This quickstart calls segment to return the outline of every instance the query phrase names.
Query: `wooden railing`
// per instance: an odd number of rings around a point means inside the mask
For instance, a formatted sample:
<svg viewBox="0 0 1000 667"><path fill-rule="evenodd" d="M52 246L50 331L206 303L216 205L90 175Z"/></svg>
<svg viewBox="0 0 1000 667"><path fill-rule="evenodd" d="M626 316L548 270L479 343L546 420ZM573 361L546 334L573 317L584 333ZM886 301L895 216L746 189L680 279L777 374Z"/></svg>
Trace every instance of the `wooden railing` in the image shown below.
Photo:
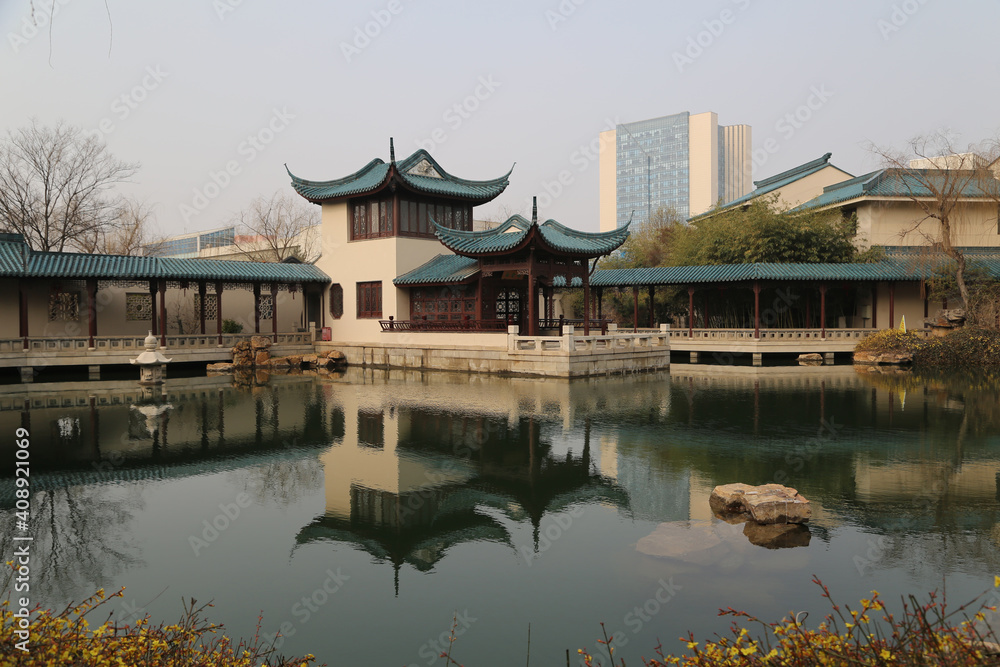
<svg viewBox="0 0 1000 667"><path fill-rule="evenodd" d="M506 332L508 324L505 320L475 320L471 319L455 320L395 320L391 318L387 320L380 320L382 332Z"/></svg>

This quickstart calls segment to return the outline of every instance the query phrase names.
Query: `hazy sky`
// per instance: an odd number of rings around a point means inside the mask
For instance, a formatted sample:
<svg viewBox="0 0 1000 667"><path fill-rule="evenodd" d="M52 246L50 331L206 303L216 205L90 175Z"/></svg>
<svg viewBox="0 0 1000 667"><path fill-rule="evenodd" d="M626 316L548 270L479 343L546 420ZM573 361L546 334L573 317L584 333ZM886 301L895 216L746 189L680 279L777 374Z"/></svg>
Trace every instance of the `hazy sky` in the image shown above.
<svg viewBox="0 0 1000 667"><path fill-rule="evenodd" d="M762 178L832 151L834 164L856 175L877 167L866 145L901 146L914 135L947 128L965 145L1000 133L1000 51L995 46L1000 3L985 0L947 3L941 0L802 2L750 0L675 2L589 0L477 2L445 0L367 0L352 2L233 0L108 1L111 17L100 0L61 0L50 27L49 0L34 0L35 28L30 0L0 0L2 94L0 116L4 131L24 126L33 116L48 124L61 119L102 134L115 155L143 165L128 191L154 204L159 231L169 234L221 227L254 196L289 187L283 163L302 178L321 180L346 176L377 156L387 160L390 135L400 159L422 145L452 174L475 180L499 176L516 163L509 188L497 201L475 211L480 218L505 210L529 210L530 195L548 193L552 201L539 214L581 229L598 229L597 134L615 124L680 112L716 111L721 124L750 123L757 156L754 178Z"/></svg>

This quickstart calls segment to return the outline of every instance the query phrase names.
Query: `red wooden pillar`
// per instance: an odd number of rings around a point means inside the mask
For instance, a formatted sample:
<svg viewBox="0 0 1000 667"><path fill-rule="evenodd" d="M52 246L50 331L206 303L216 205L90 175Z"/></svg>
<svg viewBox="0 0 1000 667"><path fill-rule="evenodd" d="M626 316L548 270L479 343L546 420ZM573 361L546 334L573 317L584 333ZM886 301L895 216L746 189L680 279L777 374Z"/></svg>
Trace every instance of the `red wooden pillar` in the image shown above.
<svg viewBox="0 0 1000 667"><path fill-rule="evenodd" d="M889 282L889 327L891 328L895 327L894 310L894 302L895 282Z"/></svg>
<svg viewBox="0 0 1000 667"><path fill-rule="evenodd" d="M254 308L254 333L259 335L260 331L260 283L254 283L253 286Z"/></svg>
<svg viewBox="0 0 1000 667"><path fill-rule="evenodd" d="M826 311L825 307L826 303L826 295L827 287L825 283L824 283L819 286L820 294L820 315L821 335L821 339L825 339L825 333Z"/></svg>
<svg viewBox="0 0 1000 667"><path fill-rule="evenodd" d="M583 276L584 290L584 302L585 306L584 311L584 336L590 336L590 295L589 272L585 271Z"/></svg>
<svg viewBox="0 0 1000 667"><path fill-rule="evenodd" d="M24 279L19 279L18 283L19 303L19 334L23 342L23 349L28 351L29 347L28 335L29 337L28 324L28 300L26 290L26 284Z"/></svg>
<svg viewBox="0 0 1000 667"><path fill-rule="evenodd" d="M705 329L709 328L709 309L708 294L708 290L706 289L703 295L703 325Z"/></svg>
<svg viewBox="0 0 1000 667"><path fill-rule="evenodd" d="M929 306L928 301L928 294L925 280L921 280L920 285L920 289L923 300L923 317L926 318L928 317L928 310Z"/></svg>
<svg viewBox="0 0 1000 667"><path fill-rule="evenodd" d="M95 348L95 338L97 334L97 312L96 303L97 279L88 279L86 283L87 287L89 331L89 341L88 346L91 350Z"/></svg>
<svg viewBox="0 0 1000 667"><path fill-rule="evenodd" d="M158 290L156 281L152 280L150 282L151 310L150 332L155 335L158 331L157 302L157 296Z"/></svg>
<svg viewBox="0 0 1000 667"><path fill-rule="evenodd" d="M638 308L639 298L638 300L639 288L637 285L633 285L634 309L634 316L633 320L634 324L634 332L637 332L638 324L638 315L639 313Z"/></svg>
<svg viewBox="0 0 1000 667"><path fill-rule="evenodd" d="M218 344L221 348L223 344L222 333L223 311L223 281L216 281L217 311L216 315L217 327Z"/></svg>
<svg viewBox="0 0 1000 667"><path fill-rule="evenodd" d="M167 321L165 303L165 298L167 286L166 280L159 280L158 290L160 294L159 307L159 311L160 341L161 347L166 347L166 341Z"/></svg>
<svg viewBox="0 0 1000 667"><path fill-rule="evenodd" d="M535 281L534 264L534 248L529 249L528 268L528 287L527 291L528 297L528 336L537 336L537 312L538 300L537 289ZM585 296L585 309L587 308L586 295Z"/></svg>
<svg viewBox="0 0 1000 667"><path fill-rule="evenodd" d="M649 301L649 327L652 328L655 326L654 308L654 299L655 285L648 285Z"/></svg>
<svg viewBox="0 0 1000 667"><path fill-rule="evenodd" d="M200 335L204 335L206 332L206 312L207 290L206 282L203 280L198 282L198 289L200 305L199 310Z"/></svg>
<svg viewBox="0 0 1000 667"><path fill-rule="evenodd" d="M689 315L688 319L689 325L689 338L693 338L693 323L694 313L693 309L694 305L694 290L693 286L688 288L689 300Z"/></svg>
<svg viewBox="0 0 1000 667"><path fill-rule="evenodd" d="M878 282L873 283L872 292L872 321L871 325L874 330L878 328L877 306L878 306Z"/></svg>
<svg viewBox="0 0 1000 667"><path fill-rule="evenodd" d="M277 324L278 318L277 313L278 291L278 287L277 283L272 282L270 287L272 304L272 338L275 343L277 342Z"/></svg>
<svg viewBox="0 0 1000 667"><path fill-rule="evenodd" d="M758 281L755 281L753 285L754 299L754 335L755 339L760 339L760 285Z"/></svg>
<svg viewBox="0 0 1000 667"><path fill-rule="evenodd" d="M602 306L603 296L603 288L599 288L595 289L597 301L597 318L603 322L603 310Z"/></svg>
<svg viewBox="0 0 1000 667"><path fill-rule="evenodd" d="M811 299L807 296L806 300L805 325L807 329L811 328Z"/></svg>
<svg viewBox="0 0 1000 667"><path fill-rule="evenodd" d="M482 270L480 265L480 276L477 282L476 291L476 307L475 316L478 322L483 320L483 295L484 297ZM412 303L411 305L411 314L412 312Z"/></svg>

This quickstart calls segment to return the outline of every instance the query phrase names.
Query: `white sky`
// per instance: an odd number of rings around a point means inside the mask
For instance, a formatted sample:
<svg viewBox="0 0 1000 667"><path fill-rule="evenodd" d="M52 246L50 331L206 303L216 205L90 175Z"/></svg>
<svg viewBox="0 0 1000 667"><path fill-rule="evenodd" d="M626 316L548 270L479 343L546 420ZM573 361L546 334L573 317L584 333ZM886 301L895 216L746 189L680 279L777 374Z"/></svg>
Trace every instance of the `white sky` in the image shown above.
<svg viewBox="0 0 1000 667"><path fill-rule="evenodd" d="M398 159L410 154L421 140L448 172L479 180L501 175L516 161L509 188L498 200L475 211L482 218L504 209L530 212L530 196L545 193L566 169L570 182L539 214L587 231L598 229L598 167L586 148L614 121L627 122L684 111L716 111L722 124L750 123L758 156L769 138L771 151L753 173L757 180L832 151L834 164L856 175L879 166L866 149L870 142L899 148L912 136L946 128L964 145L1000 133L1000 49L995 48L1000 3L984 0L947 3L942 0L843 0L832 2L574 0L481 2L442 0L285 1L233 0L109 1L114 40L103 1L62 0L49 33L47 0L35 0L36 29L30 22L31 0L0 0L0 66L5 90L0 99L0 124L4 131L24 126L33 116L48 124L61 119L88 129L106 128L105 138L115 155L143 165L128 191L153 203L160 232L170 234L220 227L255 195L289 187L283 164L303 178L322 180L346 176L377 156L387 160L389 136L395 137ZM819 90L807 119L796 127L783 120ZM232 162L238 171L217 193L210 176ZM205 190L211 197L196 214L181 214ZM704 46L679 67L677 58L699 39ZM258 150L245 141L261 132L272 141ZM376 35L366 43L355 38L367 26ZM428 143L437 127L444 142Z"/></svg>

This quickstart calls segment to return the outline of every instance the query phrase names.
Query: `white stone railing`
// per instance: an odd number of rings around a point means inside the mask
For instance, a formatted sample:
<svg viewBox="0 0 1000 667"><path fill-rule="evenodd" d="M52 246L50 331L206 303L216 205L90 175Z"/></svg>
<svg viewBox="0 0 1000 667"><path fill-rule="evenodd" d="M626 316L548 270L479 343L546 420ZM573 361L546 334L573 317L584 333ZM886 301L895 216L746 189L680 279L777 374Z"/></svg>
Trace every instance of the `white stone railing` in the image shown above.
<svg viewBox="0 0 1000 667"><path fill-rule="evenodd" d="M28 337L28 353L85 353L91 350L89 337ZM101 352L130 352L141 351L144 347L145 334L130 336L94 336L94 350ZM218 334L182 334L166 336L167 349L172 350L220 348ZM278 332L275 345L309 345L314 341L311 332L298 332L284 333ZM24 353L24 342L22 338L0 338L0 353ZM249 340L254 334L222 334L222 348L230 348L242 340ZM261 334L272 339L272 334Z"/></svg>
<svg viewBox="0 0 1000 667"><path fill-rule="evenodd" d="M574 326L563 326L563 336L522 336L518 334L518 327L514 326L508 328L508 354L525 353L563 355L605 353L628 353L643 349L654 348L664 350L669 350L669 335L665 329L656 332L636 333L627 332L619 334L612 324L607 335L576 335Z"/></svg>
<svg viewBox="0 0 1000 667"><path fill-rule="evenodd" d="M825 338L819 328L761 329L759 339L754 337L754 328L694 328L689 339L689 329L668 329L668 336L673 339L747 341L765 341L818 340L861 340L879 331L879 329L865 328L829 328L825 330ZM923 337L929 337L931 331L922 329L912 329L911 332Z"/></svg>

